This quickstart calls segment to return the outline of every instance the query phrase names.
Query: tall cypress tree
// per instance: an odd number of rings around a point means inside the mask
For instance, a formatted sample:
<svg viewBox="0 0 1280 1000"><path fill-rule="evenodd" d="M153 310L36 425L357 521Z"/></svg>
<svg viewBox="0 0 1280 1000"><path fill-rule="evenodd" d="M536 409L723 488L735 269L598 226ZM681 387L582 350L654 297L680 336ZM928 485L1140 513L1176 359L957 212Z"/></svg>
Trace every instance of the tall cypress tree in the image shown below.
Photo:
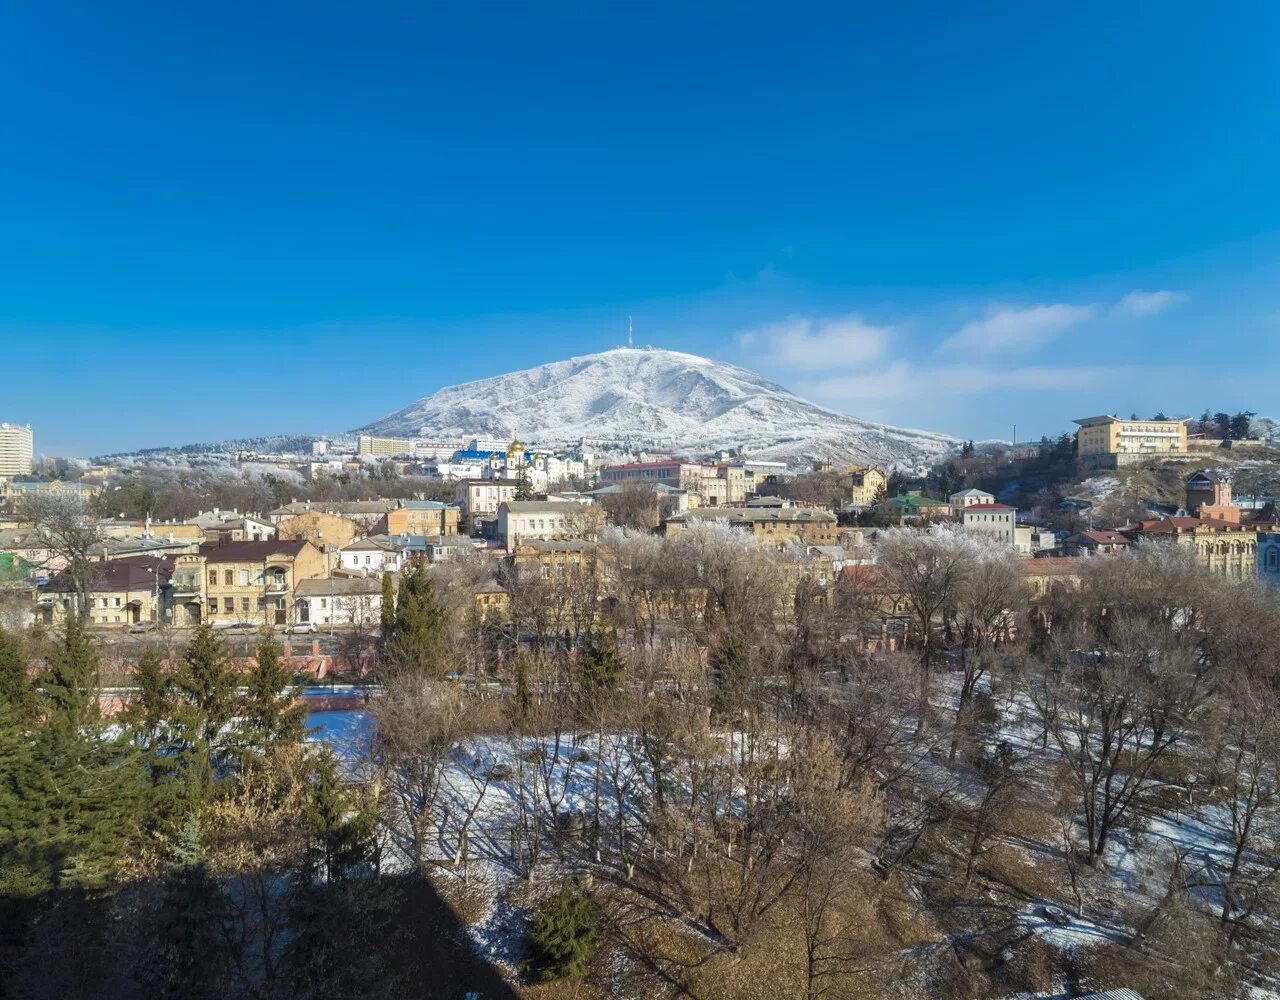
<svg viewBox="0 0 1280 1000"><path fill-rule="evenodd" d="M298 689L294 686L292 674L283 662L281 645L272 632L264 630L256 649L255 664L246 678L246 690L241 718L240 733L242 751L245 761L265 756L278 746L300 744L306 735L306 708L298 699Z"/></svg>

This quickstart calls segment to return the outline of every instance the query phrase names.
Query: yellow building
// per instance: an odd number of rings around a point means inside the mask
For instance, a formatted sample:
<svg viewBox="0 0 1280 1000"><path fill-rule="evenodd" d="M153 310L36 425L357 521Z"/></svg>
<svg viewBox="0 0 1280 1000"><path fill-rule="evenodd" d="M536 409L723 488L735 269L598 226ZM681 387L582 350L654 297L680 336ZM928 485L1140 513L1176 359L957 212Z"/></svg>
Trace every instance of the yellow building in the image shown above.
<svg viewBox="0 0 1280 1000"><path fill-rule="evenodd" d="M407 534L433 536L449 536L457 534L461 511L458 507L436 501L407 500L398 508L387 513L386 518L385 533L389 535Z"/></svg>
<svg viewBox="0 0 1280 1000"><path fill-rule="evenodd" d="M411 454L413 449L413 441L408 439L387 438L364 435L359 435L357 441L357 454L363 457L387 457L406 456Z"/></svg>
<svg viewBox="0 0 1280 1000"><path fill-rule="evenodd" d="M880 492L887 489L887 479L882 470L872 466L861 466L855 465L846 469L845 473L849 476L850 489L847 506L857 509L864 509L872 506Z"/></svg>
<svg viewBox="0 0 1280 1000"><path fill-rule="evenodd" d="M323 551L340 549L352 543L360 534L359 526L351 518L319 510L310 510L305 512L284 517L279 520L276 526L277 537L282 540L293 540L306 539Z"/></svg>
<svg viewBox="0 0 1280 1000"><path fill-rule="evenodd" d="M95 626L126 628L131 625L147 622L156 622L170 573L170 562L165 559L141 557L109 561L98 565L91 578L88 600L88 623ZM78 601L71 581L64 575L55 578L37 599L36 612L39 619L46 624L56 624L75 611Z"/></svg>
<svg viewBox="0 0 1280 1000"><path fill-rule="evenodd" d="M325 555L307 539L228 543L208 548L195 555L178 556L175 560L173 575L174 622L181 625L196 624L202 620L283 625L296 621L296 586L301 580L321 578L326 575Z"/></svg>
<svg viewBox="0 0 1280 1000"><path fill-rule="evenodd" d="M1238 579L1254 577L1257 573L1258 531L1256 525L1235 523L1224 520L1177 516L1139 522L1136 528L1126 529L1124 533L1132 540L1161 540L1193 548L1198 562L1212 572Z"/></svg>
<svg viewBox="0 0 1280 1000"><path fill-rule="evenodd" d="M1100 464L1122 464L1146 458L1187 454L1188 446L1186 423L1181 420L1125 420L1115 416L1105 415L1074 420L1080 426L1077 435L1077 454L1082 459Z"/></svg>

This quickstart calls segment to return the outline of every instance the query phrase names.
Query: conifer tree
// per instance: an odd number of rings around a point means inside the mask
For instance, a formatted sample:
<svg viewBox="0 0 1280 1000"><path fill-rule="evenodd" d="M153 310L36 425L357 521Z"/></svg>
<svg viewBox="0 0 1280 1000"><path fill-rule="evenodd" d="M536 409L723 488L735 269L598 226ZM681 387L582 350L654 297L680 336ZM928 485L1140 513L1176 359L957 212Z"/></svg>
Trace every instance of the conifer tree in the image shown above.
<svg viewBox="0 0 1280 1000"><path fill-rule="evenodd" d="M133 678L136 693L122 715L122 720L132 727L137 739L151 756L162 752L167 743L165 730L171 724L174 708L171 696L172 679L164 670L164 656L158 648L148 645L140 654Z"/></svg>
<svg viewBox="0 0 1280 1000"><path fill-rule="evenodd" d="M272 632L264 630L256 649L255 663L246 679L246 691L241 716L240 733L242 748L246 760L263 757L279 746L300 744L306 736L306 708L298 699L298 689L294 686L292 674L283 662L281 645Z"/></svg>
<svg viewBox="0 0 1280 1000"><path fill-rule="evenodd" d="M392 639L388 649L389 656L396 666L430 677L441 677L445 672L445 621L443 608L437 594L434 582L424 567L415 565L402 575L396 605Z"/></svg>
<svg viewBox="0 0 1280 1000"><path fill-rule="evenodd" d="M394 629L396 611L394 585L391 573L384 571L381 581L381 599L380 616L381 634L384 642L391 640Z"/></svg>
<svg viewBox="0 0 1280 1000"><path fill-rule="evenodd" d="M535 978L542 982L579 978L585 973L594 948L597 923L592 913L589 899L566 883L561 885L555 894L537 908L529 929L530 956L529 968Z"/></svg>
<svg viewBox="0 0 1280 1000"><path fill-rule="evenodd" d="M228 662L228 653L224 643L207 621L198 626L183 653L181 665L174 680L173 689L178 701L175 717L181 740L181 762L189 778L192 791L199 797L209 790L220 769L227 763L228 741L224 732L239 708L235 688L235 679Z"/></svg>
<svg viewBox="0 0 1280 1000"><path fill-rule="evenodd" d="M0 706L6 706L12 710L8 718L9 724L20 724L33 718L36 706L36 692L28 673L28 663L27 650L20 634L0 629Z"/></svg>
<svg viewBox="0 0 1280 1000"><path fill-rule="evenodd" d="M616 690L622 671L622 664L614 635L609 629L600 629L590 634L578 660L579 686L586 701L594 701Z"/></svg>
<svg viewBox="0 0 1280 1000"><path fill-rule="evenodd" d="M97 697L98 659L84 624L78 616L69 615L65 621L62 635L49 651L46 668L40 676L40 688L46 704L50 724L66 725L73 733L80 733L85 726L99 719L99 707Z"/></svg>
<svg viewBox="0 0 1280 1000"><path fill-rule="evenodd" d="M343 881L355 867L368 860L372 852L372 841L377 818L343 779L337 759L326 747L312 761L312 785L305 811L305 819L311 835L312 845L309 855L311 870L331 883Z"/></svg>

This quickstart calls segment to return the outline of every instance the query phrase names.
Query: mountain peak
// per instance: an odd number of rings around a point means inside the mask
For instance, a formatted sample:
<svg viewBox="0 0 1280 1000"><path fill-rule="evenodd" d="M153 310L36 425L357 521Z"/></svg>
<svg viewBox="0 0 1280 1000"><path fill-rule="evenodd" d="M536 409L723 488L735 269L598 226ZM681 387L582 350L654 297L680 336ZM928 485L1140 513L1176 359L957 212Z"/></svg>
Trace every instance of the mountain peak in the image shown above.
<svg viewBox="0 0 1280 1000"><path fill-rule="evenodd" d="M761 376L728 363L677 351L647 346L613 348L441 390L362 428L359 432L408 437L513 436L548 447L588 441L599 447L695 453L742 446L761 459L910 462L946 451L955 441L946 436L867 422L815 405Z"/></svg>

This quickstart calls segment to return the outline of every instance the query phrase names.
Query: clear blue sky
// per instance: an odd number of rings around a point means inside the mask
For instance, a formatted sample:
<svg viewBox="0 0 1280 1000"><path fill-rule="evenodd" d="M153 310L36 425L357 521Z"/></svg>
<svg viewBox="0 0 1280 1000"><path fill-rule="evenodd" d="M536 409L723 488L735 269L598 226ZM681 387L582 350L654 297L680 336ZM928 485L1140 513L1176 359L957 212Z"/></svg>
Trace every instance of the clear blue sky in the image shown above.
<svg viewBox="0 0 1280 1000"><path fill-rule="evenodd" d="M0 11L0 341L6 363L0 418L34 423L41 453L84 453L261 433L347 430L445 385L619 344L634 313L638 340L740 362L847 413L981 437L1053 433L1084 413L1246 407L1279 416L1280 257L1280 6L1272 3L890 4L78 4L50 1Z"/></svg>

